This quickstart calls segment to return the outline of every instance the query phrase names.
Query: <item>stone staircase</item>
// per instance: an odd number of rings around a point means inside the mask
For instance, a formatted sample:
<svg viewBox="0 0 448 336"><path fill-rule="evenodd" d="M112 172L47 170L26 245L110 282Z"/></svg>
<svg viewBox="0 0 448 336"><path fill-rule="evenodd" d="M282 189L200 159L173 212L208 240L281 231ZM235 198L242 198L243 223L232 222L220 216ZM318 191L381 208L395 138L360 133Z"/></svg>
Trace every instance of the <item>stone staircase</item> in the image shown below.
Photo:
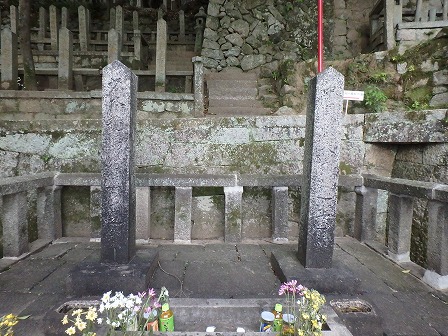
<svg viewBox="0 0 448 336"><path fill-rule="evenodd" d="M219 73L210 73L206 74L205 78L208 91L208 108L207 115L212 116L235 116L258 115L267 115L271 114L271 110L264 107L258 97L258 86L257 82L258 76L256 72L244 72L240 69L234 68L227 68Z"/></svg>

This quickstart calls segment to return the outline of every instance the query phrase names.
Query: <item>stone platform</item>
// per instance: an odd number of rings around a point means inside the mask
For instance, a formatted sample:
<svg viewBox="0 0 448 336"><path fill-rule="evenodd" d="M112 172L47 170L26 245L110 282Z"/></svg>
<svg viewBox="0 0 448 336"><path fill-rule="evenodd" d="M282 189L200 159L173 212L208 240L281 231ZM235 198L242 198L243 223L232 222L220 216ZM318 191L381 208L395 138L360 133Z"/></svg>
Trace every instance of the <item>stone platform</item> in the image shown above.
<svg viewBox="0 0 448 336"><path fill-rule="evenodd" d="M206 244L176 245L164 241L138 246L137 255L153 256L158 251L156 267L150 279L150 286L159 289L163 286L167 287L173 300L173 307L179 307L175 313L181 321L183 314L189 310L184 307L197 305L196 311L203 316L202 320L195 318L194 332L204 332L204 325L217 325L217 332L229 333L236 325L236 318L232 318L229 312L252 312L257 318L247 328L249 332L257 324L259 310L268 308L279 299L278 291L281 281L274 272L270 261L272 256L293 255L298 243L278 245L263 241L240 244L225 244L221 242L210 242ZM334 253L334 265L350 272L352 279L360 279L355 290L338 292L329 288L325 294L327 301L326 309L337 313L333 318L334 324L348 329L352 335L426 335L433 336L448 335L448 295L427 286L419 278L396 265L379 253L351 238L336 238ZM64 335L60 322L61 314L55 311L67 301L79 299L98 299L98 297L75 297L67 292L66 284L68 275L72 269L81 263L96 260L99 254L99 243L79 240L58 240L51 245L1 271L0 276L0 315L11 313L31 316L17 325L15 335ZM368 312L342 312L333 307L345 300L363 301L371 308ZM180 323L178 331L183 335L193 332ZM294 271L294 266L281 266L284 275ZM230 323L227 330L220 324L223 319L228 321L233 319L235 325ZM227 310L214 309L218 300L221 306L227 304ZM328 277L327 282L335 281ZM298 262L295 268L300 269ZM299 272L297 278L301 282Z"/></svg>

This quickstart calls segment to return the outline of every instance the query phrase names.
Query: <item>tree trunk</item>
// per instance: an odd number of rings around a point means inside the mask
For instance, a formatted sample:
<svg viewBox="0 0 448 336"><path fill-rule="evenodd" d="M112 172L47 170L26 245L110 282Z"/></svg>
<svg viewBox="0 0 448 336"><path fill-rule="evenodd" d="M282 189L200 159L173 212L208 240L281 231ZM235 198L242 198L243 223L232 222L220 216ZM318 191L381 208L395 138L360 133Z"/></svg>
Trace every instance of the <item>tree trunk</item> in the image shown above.
<svg viewBox="0 0 448 336"><path fill-rule="evenodd" d="M31 47L30 17L31 0L19 0L19 14L18 35L21 52L23 58L24 78L24 85L25 89L30 90L37 90L37 84L35 72L35 68L33 58Z"/></svg>

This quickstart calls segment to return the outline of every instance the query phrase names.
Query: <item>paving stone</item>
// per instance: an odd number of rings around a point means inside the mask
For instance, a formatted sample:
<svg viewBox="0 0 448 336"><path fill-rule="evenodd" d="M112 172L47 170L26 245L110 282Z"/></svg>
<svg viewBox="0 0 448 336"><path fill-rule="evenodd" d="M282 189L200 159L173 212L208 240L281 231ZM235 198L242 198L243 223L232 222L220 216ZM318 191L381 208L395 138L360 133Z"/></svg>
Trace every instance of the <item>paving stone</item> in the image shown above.
<svg viewBox="0 0 448 336"><path fill-rule="evenodd" d="M261 265L256 263L238 262L234 263L230 262L194 262L189 264L186 271L184 285L186 289L192 292L191 297L206 298L239 298L250 297L254 298L261 297L272 297L277 295L280 283L273 273L269 265Z"/></svg>
<svg viewBox="0 0 448 336"><path fill-rule="evenodd" d="M225 260L229 262L234 262L238 261L238 255L236 249L235 244L214 244L210 245L205 245L205 254L207 257L207 261L215 261L217 262Z"/></svg>
<svg viewBox="0 0 448 336"><path fill-rule="evenodd" d="M52 244L40 252L31 256L30 258L31 260L36 259L57 259L62 257L67 254L67 252L75 248L77 244L75 243L63 243L59 244Z"/></svg>
<svg viewBox="0 0 448 336"><path fill-rule="evenodd" d="M60 260L25 260L16 264L10 269L0 274L0 290L7 291L28 291L38 284L50 274L56 270L59 267L65 263Z"/></svg>
<svg viewBox="0 0 448 336"><path fill-rule="evenodd" d="M335 262L339 262L346 266L347 268L351 269L354 275L361 280L358 293L373 292L391 293L390 287L380 279L376 277L374 272L373 272L366 266L360 263L358 259L354 256L353 256L339 248L335 248L334 256Z"/></svg>
<svg viewBox="0 0 448 336"><path fill-rule="evenodd" d="M380 279L388 286L394 290L399 291L420 291L424 289L420 281L419 281L410 274L403 273L401 268L396 265L379 254L372 252L369 247L358 243L356 240L349 238L343 240L343 250L357 258L361 264L368 265L369 269L374 273L375 277Z"/></svg>
<svg viewBox="0 0 448 336"><path fill-rule="evenodd" d="M69 265L64 265L58 268L44 279L33 287L31 290L32 293L36 293L40 294L47 293L63 295L67 294L66 293L66 286L55 286L55 284L64 284L69 274L73 267L70 263Z"/></svg>
<svg viewBox="0 0 448 336"><path fill-rule="evenodd" d="M182 260L172 260L168 261L164 260L159 260L159 263L156 268L153 275L150 279L149 283L149 287L153 288L158 292L162 287L166 287L168 289L170 297L185 297L186 293L181 293L181 286L184 280L184 275L185 269L189 262Z"/></svg>
<svg viewBox="0 0 448 336"><path fill-rule="evenodd" d="M0 295L0 316L11 313L14 314L23 315L21 314L38 296L35 294L18 292L13 290L3 291L3 286L0 286L1 290Z"/></svg>
<svg viewBox="0 0 448 336"><path fill-rule="evenodd" d="M382 317L383 323L383 329L384 335L390 336L401 335L411 335L440 336L440 334L420 317L422 312L422 311L418 306L416 301L411 302L404 302L399 299L392 293L389 294L376 293L365 296L378 307L379 312L377 313Z"/></svg>
<svg viewBox="0 0 448 336"><path fill-rule="evenodd" d="M177 245L164 245L159 247L159 255L161 260L169 260L173 261L176 260L185 261L196 260L204 251L204 246L200 245L185 245L181 246Z"/></svg>
<svg viewBox="0 0 448 336"><path fill-rule="evenodd" d="M236 246L237 248L239 259L243 262L254 262L262 264L269 264L270 254L266 255L263 249L257 244L239 244Z"/></svg>

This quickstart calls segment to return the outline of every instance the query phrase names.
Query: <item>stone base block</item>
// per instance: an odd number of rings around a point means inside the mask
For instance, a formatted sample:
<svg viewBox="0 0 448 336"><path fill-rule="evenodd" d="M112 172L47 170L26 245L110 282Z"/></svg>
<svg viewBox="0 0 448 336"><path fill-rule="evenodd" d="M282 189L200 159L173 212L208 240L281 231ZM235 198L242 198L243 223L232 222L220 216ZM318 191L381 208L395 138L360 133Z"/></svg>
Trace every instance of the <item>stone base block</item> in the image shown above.
<svg viewBox="0 0 448 336"><path fill-rule="evenodd" d="M392 260L397 263L410 262L410 252L399 254L391 253L393 252L389 251L388 252L387 256Z"/></svg>
<svg viewBox="0 0 448 336"><path fill-rule="evenodd" d="M125 295L144 291L150 286L149 281L157 266L159 256L157 251L153 251L152 255L148 258L147 254L144 258L137 255L127 264L108 264L90 261L81 263L74 267L70 272L67 279L67 293L75 297L100 296L104 293L110 291L114 292L119 291L123 292Z"/></svg>
<svg viewBox="0 0 448 336"><path fill-rule="evenodd" d="M333 268L305 268L299 261L297 256L292 254L287 251L273 251L271 254L271 265L276 275L283 283L292 280L297 280L299 284L309 288L313 288L323 294L335 293L352 295L358 293L359 286L361 281L357 278L344 266L333 261Z"/></svg>
<svg viewBox="0 0 448 336"><path fill-rule="evenodd" d="M432 287L440 291L448 289L448 275L441 275L435 272L430 270L426 270L423 279L423 281Z"/></svg>

